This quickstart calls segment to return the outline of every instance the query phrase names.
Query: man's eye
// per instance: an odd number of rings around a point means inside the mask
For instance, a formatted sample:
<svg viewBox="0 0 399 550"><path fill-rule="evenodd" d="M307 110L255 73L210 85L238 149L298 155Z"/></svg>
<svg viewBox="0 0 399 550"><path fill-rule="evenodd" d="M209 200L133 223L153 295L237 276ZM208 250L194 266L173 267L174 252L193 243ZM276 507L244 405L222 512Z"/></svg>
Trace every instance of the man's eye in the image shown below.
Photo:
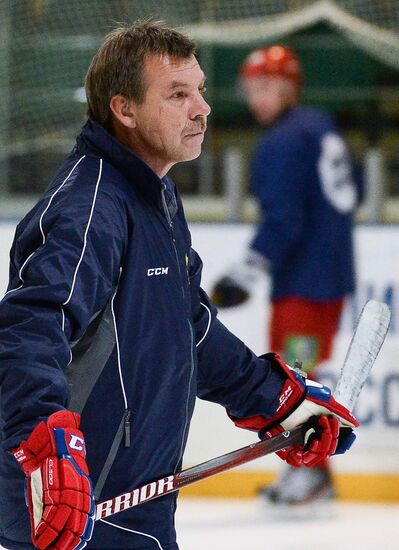
<svg viewBox="0 0 399 550"><path fill-rule="evenodd" d="M199 90L202 95L204 95L206 93L207 89L206 87L201 87Z"/></svg>
<svg viewBox="0 0 399 550"><path fill-rule="evenodd" d="M187 94L186 93L181 91L182 92L175 92L172 97L175 98L182 98L186 97Z"/></svg>

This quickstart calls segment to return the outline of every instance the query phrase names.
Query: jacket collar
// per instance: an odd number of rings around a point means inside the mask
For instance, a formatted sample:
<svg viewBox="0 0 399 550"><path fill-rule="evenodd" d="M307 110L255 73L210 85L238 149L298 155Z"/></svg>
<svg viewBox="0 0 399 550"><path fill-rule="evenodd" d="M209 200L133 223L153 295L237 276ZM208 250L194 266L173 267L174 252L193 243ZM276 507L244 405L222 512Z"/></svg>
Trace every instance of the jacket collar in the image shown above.
<svg viewBox="0 0 399 550"><path fill-rule="evenodd" d="M98 123L89 118L77 139L77 149L84 154L96 154L111 164L119 170L136 189L138 188L142 194L159 203L160 195L163 184L174 194L174 184L166 177L161 180L153 170L127 147L115 138Z"/></svg>

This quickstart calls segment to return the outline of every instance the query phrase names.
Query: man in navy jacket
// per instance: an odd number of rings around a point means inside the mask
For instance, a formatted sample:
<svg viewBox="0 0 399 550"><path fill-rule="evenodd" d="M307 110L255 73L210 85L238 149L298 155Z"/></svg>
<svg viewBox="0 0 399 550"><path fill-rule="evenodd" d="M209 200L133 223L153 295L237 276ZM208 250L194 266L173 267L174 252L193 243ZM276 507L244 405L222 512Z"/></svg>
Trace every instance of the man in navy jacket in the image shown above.
<svg viewBox="0 0 399 550"><path fill-rule="evenodd" d="M215 309L200 286L202 262L193 249L179 196L166 172L176 163L199 156L210 109L204 98L204 75L194 55L196 46L187 36L161 25L147 23L114 30L106 37L90 66L86 80L89 118L72 151L37 204L18 225L11 253L9 287L0 305L0 362L2 445L0 465L0 543L7 548L76 549L177 549L173 518L177 501L174 494L146 503L93 526L94 499L106 499L149 481L179 470L196 396L222 404L236 425L257 431L268 437L299 424L308 423L310 437L305 447L287 448L280 456L291 463L312 465L337 451L349 448L357 422L345 408L336 403L327 388L309 385L274 354L259 359L218 321ZM23 496L26 476L27 508Z"/></svg>

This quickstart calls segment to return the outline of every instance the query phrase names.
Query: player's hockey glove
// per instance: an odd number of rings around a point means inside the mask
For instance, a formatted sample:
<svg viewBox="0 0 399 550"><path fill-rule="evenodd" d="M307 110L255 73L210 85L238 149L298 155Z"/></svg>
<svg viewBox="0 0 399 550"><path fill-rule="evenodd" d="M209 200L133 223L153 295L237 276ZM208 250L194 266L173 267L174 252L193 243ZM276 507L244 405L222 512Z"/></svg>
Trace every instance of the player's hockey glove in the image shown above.
<svg viewBox="0 0 399 550"><path fill-rule="evenodd" d="M270 353L261 357L268 360L274 368L279 369L287 378L279 396L279 405L274 417L267 419L262 416L258 416L245 419L234 419L237 426L248 429L258 431L261 438L270 438L283 432L302 425L304 429L304 446L295 445L278 452L277 455L292 466L314 466L334 454L341 454L350 448L356 437L352 430L359 425L355 417L343 406L334 399L329 388L313 381L308 380L296 370L285 364L277 354Z"/></svg>
<svg viewBox="0 0 399 550"><path fill-rule="evenodd" d="M85 547L92 534L94 523L94 514L95 508L92 487L85 458L85 444L83 435L79 430L80 416L64 409L51 415L46 422L39 422L26 441L22 441L20 447L12 451L27 477L27 502L30 516L32 541L35 547L40 549L79 550Z"/></svg>
<svg viewBox="0 0 399 550"><path fill-rule="evenodd" d="M228 308L237 306L246 302L250 297L258 281L267 274L267 260L257 252L250 250L243 261L234 263L229 269L228 272L215 283L210 295L213 303L220 308Z"/></svg>

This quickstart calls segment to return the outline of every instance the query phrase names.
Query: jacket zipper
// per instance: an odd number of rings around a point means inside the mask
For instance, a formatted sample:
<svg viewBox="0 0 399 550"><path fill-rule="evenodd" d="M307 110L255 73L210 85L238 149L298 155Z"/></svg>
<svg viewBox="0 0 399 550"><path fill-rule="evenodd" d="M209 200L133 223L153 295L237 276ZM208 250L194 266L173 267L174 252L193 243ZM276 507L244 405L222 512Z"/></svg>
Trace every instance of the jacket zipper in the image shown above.
<svg viewBox="0 0 399 550"><path fill-rule="evenodd" d="M171 218L166 202L165 196L166 184L162 182L162 188L161 192L163 208L166 216L169 227L172 240L172 243L175 255L177 265L180 276L181 276L181 271L180 266L179 259L176 247L176 243L174 233L174 228L173 221ZM185 296L185 292L182 284L181 287L183 296Z"/></svg>
<svg viewBox="0 0 399 550"><path fill-rule="evenodd" d="M190 339L190 372L186 402L186 417L180 451L178 460L174 471L176 471L182 458L184 443L186 436L188 425L188 410L191 384L194 371L194 341L193 330L190 319L186 317L189 325ZM172 240L172 244L174 251L179 274L182 279L182 277L179 260L174 233L173 221L171 218L166 202L165 196L166 184L162 182L161 194L163 207L169 227ZM181 284L183 299L185 296L185 292L183 284Z"/></svg>
<svg viewBox="0 0 399 550"><path fill-rule="evenodd" d="M184 443L186 439L189 421L189 405L190 389L192 381L194 370L194 337L192 325L189 319L187 320L189 326L190 338L190 346L191 350L190 357L191 364L189 380L188 384L188 388L185 412L186 410L186 417L181 444L178 460L175 467L174 472L175 473L182 459L184 450Z"/></svg>
<svg viewBox="0 0 399 550"><path fill-rule="evenodd" d="M131 421L130 423L131 415L131 411L127 408L124 413L124 427L125 447L129 449L131 442L130 433Z"/></svg>
<svg viewBox="0 0 399 550"><path fill-rule="evenodd" d="M106 459L104 463L94 489L94 494L97 501L100 497L101 493L117 455L121 442L124 440L125 447L130 447L130 427L132 412L130 409L126 408L124 412L113 440Z"/></svg>

